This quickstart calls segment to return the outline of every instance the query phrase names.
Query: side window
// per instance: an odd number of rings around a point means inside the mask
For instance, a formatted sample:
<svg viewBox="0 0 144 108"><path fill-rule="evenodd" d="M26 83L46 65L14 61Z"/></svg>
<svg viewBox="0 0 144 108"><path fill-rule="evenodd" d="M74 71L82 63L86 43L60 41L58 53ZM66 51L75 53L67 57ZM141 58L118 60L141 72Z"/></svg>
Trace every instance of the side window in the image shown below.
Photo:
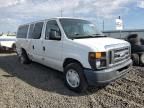
<svg viewBox="0 0 144 108"><path fill-rule="evenodd" d="M29 25L27 25L19 27L17 34L17 38L26 38L27 36L28 29Z"/></svg>
<svg viewBox="0 0 144 108"><path fill-rule="evenodd" d="M54 20L50 20L52 21L48 21L46 25L45 38L47 40L49 40L49 36L52 30L53 31L57 31L58 35L61 36L61 33L58 25L56 21Z"/></svg>
<svg viewBox="0 0 144 108"><path fill-rule="evenodd" d="M28 38L32 38L32 34L34 29L34 24L31 24L29 29Z"/></svg>
<svg viewBox="0 0 144 108"><path fill-rule="evenodd" d="M42 31L43 26L43 22L38 22L40 23L36 23L34 29L32 33L32 38L35 39L40 39Z"/></svg>

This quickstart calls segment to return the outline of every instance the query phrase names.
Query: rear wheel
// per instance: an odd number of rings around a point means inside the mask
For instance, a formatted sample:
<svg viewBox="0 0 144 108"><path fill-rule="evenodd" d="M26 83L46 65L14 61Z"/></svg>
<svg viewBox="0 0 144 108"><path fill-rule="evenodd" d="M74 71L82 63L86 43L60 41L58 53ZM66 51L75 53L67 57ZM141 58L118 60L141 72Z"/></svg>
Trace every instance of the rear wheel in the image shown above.
<svg viewBox="0 0 144 108"><path fill-rule="evenodd" d="M144 53L140 55L140 64L143 65L144 65Z"/></svg>
<svg viewBox="0 0 144 108"><path fill-rule="evenodd" d="M132 54L133 65L139 65L139 55L137 54Z"/></svg>
<svg viewBox="0 0 144 108"><path fill-rule="evenodd" d="M71 63L67 65L64 70L65 72L65 82L67 86L70 90L72 90L76 92L82 92L86 90L88 86L88 85L83 72L83 69L80 64L76 63Z"/></svg>
<svg viewBox="0 0 144 108"><path fill-rule="evenodd" d="M30 60L27 55L28 54L24 51L23 50L19 57L20 62L23 64L30 64L31 61Z"/></svg>

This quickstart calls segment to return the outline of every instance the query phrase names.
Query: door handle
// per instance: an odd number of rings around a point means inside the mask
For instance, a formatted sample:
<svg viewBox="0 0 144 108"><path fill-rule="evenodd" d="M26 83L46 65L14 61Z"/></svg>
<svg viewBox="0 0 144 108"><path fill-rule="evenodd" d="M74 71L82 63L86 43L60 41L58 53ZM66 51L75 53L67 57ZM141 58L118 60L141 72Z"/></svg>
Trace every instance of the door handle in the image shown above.
<svg viewBox="0 0 144 108"><path fill-rule="evenodd" d="M34 51L35 48L33 44L32 48Z"/></svg>
<svg viewBox="0 0 144 108"><path fill-rule="evenodd" d="M43 51L45 51L46 50L44 46L43 47Z"/></svg>

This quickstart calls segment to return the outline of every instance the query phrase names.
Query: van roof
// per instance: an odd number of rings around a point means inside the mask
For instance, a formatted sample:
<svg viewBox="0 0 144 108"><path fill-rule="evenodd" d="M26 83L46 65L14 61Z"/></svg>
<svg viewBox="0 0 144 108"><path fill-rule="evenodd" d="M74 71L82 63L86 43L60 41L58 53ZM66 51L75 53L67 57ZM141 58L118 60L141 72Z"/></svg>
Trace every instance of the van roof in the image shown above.
<svg viewBox="0 0 144 108"><path fill-rule="evenodd" d="M82 18L70 17L56 17L52 18L49 19L84 19Z"/></svg>
<svg viewBox="0 0 144 108"><path fill-rule="evenodd" d="M19 27L22 26L34 23L43 21L47 20L51 20L64 19L78 19L85 20L83 18L79 18L71 17L56 17L52 18L40 20L35 21L28 23L20 25Z"/></svg>

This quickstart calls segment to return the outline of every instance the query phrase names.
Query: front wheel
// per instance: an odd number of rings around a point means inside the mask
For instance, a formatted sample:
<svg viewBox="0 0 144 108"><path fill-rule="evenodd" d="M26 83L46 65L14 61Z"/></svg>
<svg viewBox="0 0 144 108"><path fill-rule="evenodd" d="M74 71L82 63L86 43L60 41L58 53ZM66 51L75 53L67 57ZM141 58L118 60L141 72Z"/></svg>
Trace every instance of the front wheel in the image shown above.
<svg viewBox="0 0 144 108"><path fill-rule="evenodd" d="M88 86L87 82L84 75L83 69L80 64L76 63L71 63L67 65L64 70L65 72L65 82L67 86L70 90L72 90L76 92L82 92L86 90Z"/></svg>
<svg viewBox="0 0 144 108"><path fill-rule="evenodd" d="M30 64L31 62L27 55L28 54L24 51L23 50L19 57L19 61L20 59L21 64Z"/></svg>

